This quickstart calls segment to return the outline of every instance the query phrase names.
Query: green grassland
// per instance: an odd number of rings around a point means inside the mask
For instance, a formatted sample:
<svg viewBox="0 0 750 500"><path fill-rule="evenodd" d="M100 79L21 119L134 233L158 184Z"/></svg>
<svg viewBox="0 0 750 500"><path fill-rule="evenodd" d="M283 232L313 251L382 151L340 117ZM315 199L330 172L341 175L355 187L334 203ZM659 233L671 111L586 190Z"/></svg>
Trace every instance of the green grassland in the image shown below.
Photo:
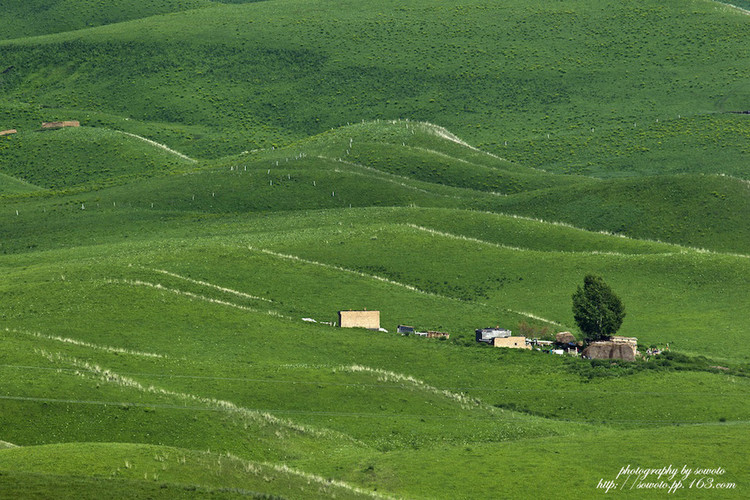
<svg viewBox="0 0 750 500"><path fill-rule="evenodd" d="M119 461L136 464L142 454L126 446L126 459L118 447L133 443L224 453L255 464L282 464L368 490L408 497L456 496L492 497L498 483L489 475L466 491L472 456L534 459L537 439L566 442L555 454L567 459L592 440L652 439L650 432L689 426L680 443L718 430L740 448L747 415L747 321L733 312L747 309L750 294L744 242L733 242L747 198L744 183L730 177L704 176L601 180L538 171L474 150L434 126L378 122L345 127L278 149L251 152L211 162L175 162L171 153L107 129L85 128L37 134L54 144L60 132L114 138L105 149L77 142L83 157L144 146L116 175L61 175L60 187L3 196L2 299L4 391L0 398L3 439L46 459L53 443L104 443L95 452L119 458L104 462L107 472L81 472L85 479L64 479L67 496L136 481L132 495L146 495L157 482L164 495L180 495L187 488L235 496L244 491L284 495L287 481L272 474L265 488L233 478L231 468L197 461L212 481L146 470L118 475ZM604 275L625 301L628 313L622 333L690 355L617 367L534 352L507 352L474 345L472 331L478 326L531 324L540 331L574 330L570 295L587 271ZM626 186L642 187L641 203L659 207L652 228L668 220L666 206L678 213L685 197L662 198L666 189L729 193L727 206L740 206L737 220L720 211L702 213L713 251L589 230L538 220L544 216L592 225L583 215L541 211L546 196L570 209L596 191L611 203L636 206ZM452 333L448 342L310 324L301 318L335 322L336 310L361 307L381 309L383 326L393 332L399 322ZM67 475L47 466L31 471L8 462L4 482L24 495L56 490L48 484ZM482 172L491 179L525 176L506 194L451 181L444 166L460 181ZM427 467L422 475L403 471L431 456L448 457L459 469L436 482ZM620 455L597 461L601 476L619 468ZM357 142L390 155L354 158ZM38 159L42 144L35 150L22 143L18 157ZM662 457L655 445L639 455L652 462ZM88 451L73 469L101 461ZM45 179L47 162L35 160L38 183ZM686 459L707 456L706 446L692 448ZM686 235L701 235L698 212ZM329 496L315 488L290 497ZM22 424L30 420L45 420L44 430Z"/></svg>
<svg viewBox="0 0 750 500"><path fill-rule="evenodd" d="M0 194L4 195L9 194L26 193L42 189L38 187L23 181L4 174L0 174Z"/></svg>
<svg viewBox="0 0 750 500"><path fill-rule="evenodd" d="M150 0L135 2L117 0L104 3L93 0L10 0L3 5L3 11L0 15L0 22L5 28L1 35L3 39L8 39L82 29L100 25L109 24L161 14L208 6L214 3L209 0Z"/></svg>
<svg viewBox="0 0 750 500"><path fill-rule="evenodd" d="M426 476L396 474L400 461L423 460L436 453L464 464L470 456L525 456L533 462L533 438L557 437L555 448L568 457L590 440L619 440L632 431L636 442L649 439L648 428L658 429L662 440L664 427L692 425L681 437L726 435L741 450L747 406L747 377L715 370L656 365L634 372L531 352L512 352L356 330L349 331L301 322L302 315L332 320L330 304L343 307L376 301L383 306L383 323L390 328L400 319L461 333L455 319L509 324L525 317L485 303L415 290L346 270L341 262L301 261L292 264L275 254L248 251L246 241L273 248L271 241L281 237L289 253L287 231L268 235L272 223L243 234L236 229L224 238L97 246L20 255L7 259L9 281L3 289L3 371L2 424L6 441L28 445L61 442L136 442L224 452L249 460L288 464L327 477L356 479L355 483L408 496L433 496L438 485ZM459 466L444 479L460 489L471 467ZM490 497L496 485L491 476L475 485L474 495ZM618 470L618 462L601 460L597 471ZM29 419L46 421L43 429L20 425ZM663 457L654 450L641 452L651 461ZM685 458L707 456L695 446ZM233 481L223 476L218 482L226 487ZM644 315L635 304L630 314Z"/></svg>
<svg viewBox="0 0 750 500"><path fill-rule="evenodd" d="M664 133L661 128L631 129L632 124L745 109L748 95L747 28L746 16L708 1L674 2L488 2L464 1L449 7L432 0L370 4L349 1L332 10L326 2L273 1L234 5L222 4L50 36L11 39L0 44L4 67L0 84L4 99L49 107L110 113L143 122L199 127L205 131L182 138L159 134L153 138L195 156L214 157L308 136L354 121L406 117L438 123L498 154L505 154L505 144L557 136L572 130L601 130L606 142L616 130L621 148L654 148ZM663 145L659 157L684 166L705 156L701 128ZM590 145L580 137L573 155L554 159L573 168L591 161L605 169L612 155L600 156L602 138ZM647 170L655 154L635 151L629 159ZM745 117L728 115L734 126L719 128L724 137L746 122ZM726 156L741 157L744 145L727 149Z"/></svg>
<svg viewBox="0 0 750 500"><path fill-rule="evenodd" d="M238 496L257 499L309 497L370 498L366 493L360 492L348 485L331 484L323 478L304 474L294 470L285 470L268 464L246 461L230 454L199 452L161 446L106 443L94 443L17 448L2 456L4 493L13 494L5 487L28 481L32 484L14 491L18 496L42 498L54 494L64 498L95 498L99 495L131 496L157 498L234 498ZM50 480L57 481L57 486L50 490ZM85 472L88 479L82 481L81 472Z"/></svg>
<svg viewBox="0 0 750 500"><path fill-rule="evenodd" d="M162 174L191 163L191 161L159 148L139 138L109 129L95 129L83 127L46 131L25 132L8 137L0 150L0 160L3 172L37 186L48 188L63 188L106 181L112 182L123 176L133 177L137 176Z"/></svg>
<svg viewBox="0 0 750 500"><path fill-rule="evenodd" d="M0 498L599 498L598 481L614 479L623 466L726 468L708 487L684 487L675 498L746 498L750 374L750 247L749 120L750 16L713 1L541 1L379 2L154 0L105 2L61 0L52 2L8 2L0 14L0 129L19 129L0 140ZM549 339L562 330L583 338L573 319L570 297L588 273L601 275L622 299L627 312L620 333L670 352L631 363L494 348L474 342L475 328L497 325ZM336 328L337 310L378 309L386 332ZM395 334L398 324L451 333L448 340ZM608 495L656 498L667 492L624 487ZM80 120L82 127L41 131L41 121Z"/></svg>

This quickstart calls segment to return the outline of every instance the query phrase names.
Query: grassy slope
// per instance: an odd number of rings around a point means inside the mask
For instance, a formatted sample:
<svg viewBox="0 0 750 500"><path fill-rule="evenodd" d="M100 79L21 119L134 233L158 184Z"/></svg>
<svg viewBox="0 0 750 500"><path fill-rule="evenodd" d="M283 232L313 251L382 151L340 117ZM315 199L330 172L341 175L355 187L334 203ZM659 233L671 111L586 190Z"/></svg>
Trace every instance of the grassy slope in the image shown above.
<svg viewBox="0 0 750 500"><path fill-rule="evenodd" d="M136 2L122 0L108 1L104 5L93 0L9 0L3 4L3 10L0 14L0 24L5 27L1 35L3 39L8 39L76 30L105 24L109 24L161 14L208 6L214 3L208 0L143 0Z"/></svg>
<svg viewBox="0 0 750 500"><path fill-rule="evenodd" d="M45 214L82 206L97 210L108 207L135 209L137 220L184 217L186 213L222 214L368 206L432 206L469 208L560 221L598 231L604 231L747 255L750 238L745 216L750 210L747 180L715 175L683 175L597 181L586 177L560 175L532 169L475 150L436 126L407 122L374 122L337 129L276 150L258 151L207 163L195 164L140 140L105 129L83 127L47 133L23 133L9 141L0 155L6 159L5 171L49 187L79 186L75 193L61 198L18 197L7 201L7 210L26 213L25 223L44 228L45 238L65 237L70 219ZM100 183L154 177L102 190L85 192ZM19 219L6 219L6 230L12 235L29 228L18 225ZM23 238L3 243L5 252L24 245ZM116 217L108 211L97 218ZM107 226L91 223L93 231ZM166 172L191 174L164 176ZM63 223L64 231L54 228Z"/></svg>
<svg viewBox="0 0 750 500"><path fill-rule="evenodd" d="M81 127L41 132L25 132L12 136L0 151L0 170L7 174L45 188L62 188L85 184L95 184L99 182L111 182L121 177L153 176L191 165L190 161L137 138L107 129Z"/></svg>
<svg viewBox="0 0 750 500"><path fill-rule="evenodd" d="M193 498L272 498L372 498L365 492L359 492L348 485L333 485L320 477L306 476L293 470L283 470L270 465L246 461L231 455L157 446L107 443L97 444L75 444L17 448L0 456L0 464L4 494L22 496L26 498L48 498L51 494L58 498L96 498L98 494L110 497Z"/></svg>
<svg viewBox="0 0 750 500"><path fill-rule="evenodd" d="M747 424L617 432L604 432L562 440L530 440L502 446L441 447L431 456L406 450L379 456L361 456L347 477L353 483L364 484L366 489L389 490L410 498L470 497L475 498L494 498L498 496L576 498L595 495L598 478L614 479L621 466L610 461L612 455L627 456L629 461L647 467L661 467L662 463L671 463L679 468L712 460L720 464L729 455L741 454L747 443ZM292 498L328 496L333 492L345 498L358 496L347 489L307 482L289 473L283 474L266 467L227 457L164 447L125 445L59 445L0 452L0 463L5 465L2 478L5 488L10 484L26 495L38 488L41 493L59 490L63 494L85 495L102 487L117 492L148 491L150 495L158 494L157 485L167 493L165 499L188 493L221 498L221 491L212 490L210 486L253 488ZM735 482L735 489L721 492L722 498L740 498L747 483L738 467L727 465L725 474L715 477L716 482ZM690 482L700 475L691 475L675 496L679 498L715 498L717 491L689 487ZM539 470L569 470L557 481L538 481ZM330 468L331 474L339 468L350 468L352 456L334 455ZM503 477L497 477L497 471L477 467L477 462L487 460L503 464ZM79 470L98 471L97 475L86 481L77 478ZM433 475L429 482L424 482L424 471L438 467L442 473ZM467 482L461 471L472 470L474 480ZM631 496L641 492L629 489L632 480L624 488ZM673 464L676 452L685 464ZM239 492L229 490L224 493L230 497ZM515 481L505 480L511 474ZM581 455L581 447L589 452ZM67 460L54 460L62 456Z"/></svg>
<svg viewBox="0 0 750 500"><path fill-rule="evenodd" d="M346 5L278 0L250 6L223 5L54 36L0 42L2 105L0 122L22 132L6 140L0 182L0 248L1 290L0 437L18 445L70 444L0 450L0 488L23 495L227 496L264 492L306 498L331 495L314 480L257 463L283 464L405 497L514 496L593 495L598 477L612 478L625 462L658 468L679 458L691 466L724 465L742 493L747 474L729 464L742 463L747 442L746 320L736 312L748 309L746 257L608 235L491 212L507 212L747 255L748 186L734 177L745 178L747 117L713 112L739 110L747 93L747 19L707 2L590 3L468 2L450 6L425 0L395 5ZM570 295L585 272L603 274L625 301L628 314L622 333L712 359L668 358L630 367L479 347L470 339L473 328L493 324L570 329ZM452 332L449 343L302 323L302 316L331 322L337 309L379 307L386 328L405 323ZM440 127L414 122L370 122L326 130L347 121L402 116L437 121L514 162L474 150ZM191 164L109 128L138 133L201 157L235 156ZM72 10L52 27L42 16L13 28L36 34L69 29L83 20ZM37 135L39 120L78 119L90 127ZM116 4L91 23L107 23L151 13ZM63 190L29 194L17 179L32 166L35 184ZM549 172L574 172L606 177L684 174L603 181ZM196 3L149 2L148 7L173 11ZM573 470L559 481L538 480L548 470ZM239 459L194 450L227 450ZM173 452L192 459L172 466ZM502 476L484 464L504 464Z"/></svg>
<svg viewBox="0 0 750 500"><path fill-rule="evenodd" d="M512 443L502 446L440 447L433 456L404 450L381 456L361 456L356 459L356 468L352 468L352 456L335 453L329 466L331 475L342 468L351 469L346 479L369 490L388 490L409 498L437 498L448 497L494 498L498 496L576 498L595 495L598 478L614 479L622 466L611 461L611 455L627 456L628 461L646 467L662 467L662 463L692 467L709 459L721 464L728 455L739 455L747 444L747 424L736 425L692 426L670 429L605 432L559 440L538 439ZM308 481L291 473L229 457L172 448L137 445L80 444L25 448L0 452L0 463L4 465L3 487L15 486L20 494L59 492L63 495L85 495L105 488L119 496L139 490L157 496L159 487L164 498L199 495L221 498L222 491L212 487L248 489L297 498L329 497L331 493L344 498L363 496L344 488ZM739 467L727 465L725 474L714 476L716 481L735 483L735 488L721 493L722 498L742 498L742 490L748 486ZM674 495L678 498L715 498L717 491L689 487L691 481L702 476L693 474L684 483L684 489ZM568 470L557 481L538 481L539 470ZM503 478L490 468L477 468L477 463L486 460L503 464ZM436 467L442 471L424 482L424 471ZM81 480L77 474L82 470L92 473L93 479ZM632 480L623 489L631 496L645 492L627 489L634 484ZM472 470L474 480L467 482L461 471ZM240 492L229 489L223 493L232 498ZM673 464L676 451L683 462ZM516 480L507 481L508 474ZM581 447L589 452L580 454Z"/></svg>
<svg viewBox="0 0 750 500"><path fill-rule="evenodd" d="M750 227L747 223L747 216L750 212L750 184L747 180L715 175L678 175L670 176L611 180L597 184L533 192L499 200L496 206L502 210L545 219L561 221L594 230L602 230L642 238L651 238L715 250L749 254Z"/></svg>
<svg viewBox="0 0 750 500"><path fill-rule="evenodd" d="M386 324L406 317L420 325L437 317L482 318L488 308L420 293L330 268L254 255L231 240L265 244L286 234L271 235L264 231L222 239L85 248L4 259L10 280L3 287L4 332L2 417L5 440L24 445L72 441L125 441L227 451L247 459L291 463L309 471L411 495L435 496L437 487L458 488L470 477L475 497L493 497L494 475L477 478L473 467L456 466L436 484L433 475L396 473L402 462L454 459L458 464L478 455L509 463L524 455L530 461L542 451L524 437L559 435L557 449L565 457L591 442L608 442L615 437L569 421L606 422L621 428L742 420L747 412L747 378L718 373L660 370L587 379L580 370L585 363L541 354L463 347L447 343L305 324L298 319L304 312L325 320L326 304L381 303ZM731 461L743 448L741 427L719 428L739 448L726 450L725 460ZM618 470L622 456L600 457L597 471ZM655 447L638 452L646 462L664 458ZM685 460L706 458L706 447L692 447ZM154 271L163 268L204 282L200 283ZM678 434L685 439L708 435L698 427L692 432ZM43 429L21 425L30 419L46 421ZM649 431L633 431L633 440L650 439ZM254 411L258 409L284 419L283 425ZM136 285L137 281L163 284L162 290ZM236 407L219 406L215 400L231 401ZM265 315L266 309L292 318ZM495 407L523 409L522 414ZM292 295L286 280L296 283ZM252 299L241 292L272 301ZM709 426L714 440L718 428ZM523 414L546 416L550 421ZM348 442L339 432L356 439Z"/></svg>
<svg viewBox="0 0 750 500"><path fill-rule="evenodd" d="M663 116L656 119L582 130L555 131L550 137L540 134L518 139L501 148L500 153L525 165L539 167L552 172L575 173L606 178L689 173L726 174L748 179L747 165L749 160L747 144L750 137L750 115L711 113L691 115ZM676 154L679 150L690 154Z"/></svg>
<svg viewBox="0 0 750 500"><path fill-rule="evenodd" d="M0 174L0 195L26 193L39 190L40 188L16 178L4 174Z"/></svg>
<svg viewBox="0 0 750 500"><path fill-rule="evenodd" d="M734 426L684 426L670 429L605 432L555 439L528 440L507 445L485 445L436 449L430 456L408 451L401 451L362 461L360 470L353 471L348 477L365 485L389 484L409 498L558 498L562 499L595 498L602 495L603 490L596 488L600 479L614 480L623 466L661 468L671 464L679 469L684 465L694 469L700 466L689 465L708 462L729 464L722 450L729 449L734 456L747 444L747 423ZM724 474L713 476L715 483L734 483L734 488L727 490L689 488L691 481L701 476L691 475L678 492L672 494L678 498L742 498L748 482L740 464L726 465ZM624 486L623 476L616 481L623 491L617 490L620 495L638 498L660 498L666 490L646 491L637 489L633 476ZM428 482L422 481L424 470L440 470ZM471 470L471 480L464 477L465 470ZM546 478L551 473L555 478Z"/></svg>
<svg viewBox="0 0 750 500"><path fill-rule="evenodd" d="M431 0L372 4L351 1L332 10L330 4L279 0L248 5L223 5L76 32L2 43L3 59L15 68L2 76L5 99L113 113L147 121L202 127L193 141L164 134L172 146L198 156L216 156L309 135L359 119L410 117L447 126L472 142L505 154L505 141L512 145L578 130L622 130L618 142L635 144L630 161L638 171L654 171L649 162L665 158L692 170L703 167L687 159L707 158L701 130L686 131L656 152L639 154L641 146L655 148L663 131L647 128L646 138L628 128L633 122L651 123L676 117L740 109L747 93L747 17L709 2L567 2L563 4L466 1L450 7ZM563 162L570 167L602 162L605 169L619 164L601 156L602 141L589 142L581 136ZM726 140L747 121L739 115L728 115L719 135ZM741 161L745 145L723 140L727 161ZM742 172L735 165L727 165L728 174ZM453 43L436 43L448 34ZM527 146L513 156L529 155Z"/></svg>
<svg viewBox="0 0 750 500"><path fill-rule="evenodd" d="M737 349L734 334L741 336L743 323L732 325L722 307L713 300L721 286L735 290L735 295L724 291L727 309L742 309L746 277L733 275L732 262L706 254L621 256L512 251L427 234L408 228L381 224L362 225L349 236L337 232L347 218L333 214L323 228L298 229L292 239L271 220L252 231L249 225L231 225L228 236L207 239L183 238L170 242L92 248L91 258L75 264L33 266L33 255L6 258L10 280L27 285L9 285L4 289L5 321L16 327L48 332L50 325L67 325L62 334L104 343L114 334L131 346L143 345L143 327L157 335L147 349L158 353L165 349L160 331L182 331L193 339L178 355L184 356L193 350L200 316L183 318L175 304L174 314L154 319L147 304L142 317L128 319L132 312L117 309L116 303L147 299L155 294L145 287L103 281L108 279L137 280L225 300L262 311L271 310L294 319L294 330L321 331L297 324L302 316L334 321L337 308L379 307L384 326L392 330L399 321L449 331L455 336L468 336L475 326L500 322L514 327L525 316L509 312L506 307L569 323L569 295L581 277L578 265L603 271L626 299L630 315L625 325L645 341L674 342L679 348L732 358L735 362L746 360L747 354ZM338 269L288 259L247 249L248 244L369 273L426 289L436 295L428 295ZM318 347L305 364L336 363L338 346L347 335L336 332L334 345ZM272 300L268 302L244 297L162 273L160 269ZM341 364L362 359L381 360L380 355L348 343ZM413 262L428 245L443 269L424 270L428 265ZM413 344L407 339L379 338L377 350L434 344ZM393 371L414 373L418 364L408 357L385 366ZM63 262L84 256L79 250L51 252L49 260ZM725 334L705 346L706 336L701 333L719 323ZM678 309L673 304L682 304L683 310L666 324L659 310ZM472 257L479 267L474 270L451 255L462 252ZM284 320L271 321L268 332L290 331ZM81 306L66 306L65 296L83 297ZM475 289L479 276L494 278L485 288ZM455 382L456 387L473 386L470 378ZM405 243L400 250L392 244L393 235ZM435 373L427 366L420 377L435 377ZM723 271L702 275L707 265ZM235 328L259 330L243 322ZM318 226L324 221L312 216L309 222ZM321 240L313 251L309 242L315 238ZM252 350L263 359L260 343ZM294 357L303 354L294 349L285 354ZM685 332L684 324L690 322L694 327ZM631 280L634 271L643 278ZM361 215L372 221L372 212ZM525 282L508 280L522 276ZM446 365L464 364L446 360ZM122 328L135 330L124 335ZM34 271L22 271L31 264Z"/></svg>
<svg viewBox="0 0 750 500"><path fill-rule="evenodd" d="M485 443L572 431L579 425L557 421L609 422L618 427L744 419L746 379L719 373L659 371L589 377L586 365L532 353L513 353L360 332L349 332L299 322L301 316L330 321L336 308L380 306L385 327L402 322L469 334L473 326L498 323L512 326L530 318L506 310L519 310L558 319L569 316L569 294L585 271L602 271L626 300L631 330L647 341L673 341L679 347L729 358L730 367L745 360L731 331L744 328L728 311L747 308L743 258L683 251L678 247L614 237L512 217L450 209L373 209L240 215L218 205L223 216L197 217L193 211L111 207L82 211L75 205L49 206L61 200L29 198L29 207L54 209L44 223L69 229L56 242L18 230L12 242L69 248L4 257L3 322L13 330L4 334L6 395L49 398L54 401L2 400L4 438L17 444L121 440L202 449L219 447L247 459L290 463L306 470L412 496L437 494L431 488L459 488L471 475L474 497L493 497L494 475L477 481L473 467L461 466L436 484L434 475L400 474L398 464L447 457L466 464L466 446L502 461L535 457L524 439L496 449ZM124 387L100 377L98 369L81 370L84 362L166 391L231 401L244 408L267 410L294 423L348 434L364 444L340 447L339 442L281 431L210 411L179 410L185 399ZM467 410L416 383L371 372L332 371L332 367L356 365L412 376L430 386L468 394L489 406ZM248 251L249 245L356 269L427 289L437 295L427 295L329 267ZM124 282L109 283L113 280L143 281L261 311L271 310L293 319L289 320ZM166 360L106 351L116 347L170 356ZM70 230L86 239L108 243L88 248L71 244ZM522 411L487 423L494 406ZM587 444L565 435L564 457ZM47 422L44 433L23 426L30 416ZM602 471L619 469L622 454L615 461L598 460ZM705 330L723 327L722 337L706 344ZM111 406L80 405L69 400L113 401ZM48 336L86 341L100 348L73 345ZM452 234L521 249L513 250L449 236ZM58 374L48 368L81 371L85 377ZM273 301L267 302L210 286L216 285ZM22 211L26 224L45 215ZM653 447L642 455L652 461L662 458ZM418 258L428 248L436 267ZM696 460L706 457L706 448L692 447ZM28 477L19 473L7 481L16 486ZM124 401L141 404L125 412L118 404ZM129 232L139 243L117 243ZM161 268L204 284L158 272ZM80 488L89 492L98 487L87 482ZM550 423L523 414L551 417ZM659 308L670 311L667 325ZM740 432L727 438L741 444ZM449 234L432 234L419 226ZM518 275L527 283L508 281Z"/></svg>
<svg viewBox="0 0 750 500"><path fill-rule="evenodd" d="M439 174L430 182L412 180L413 172L389 173L377 169L399 164L401 151L424 162L410 167L428 178L433 165L450 160L456 178L468 183L478 168L502 178L506 173L524 175L538 187L544 187L560 176L521 167L435 135L436 128L404 122L350 126L280 150L256 152L186 171L184 175L161 176L108 188L61 195L7 197L3 225L8 238L1 244L4 254L71 246L70 234L77 234L77 244L114 243L131 236L147 242L167 230L177 238L198 234L226 235L222 218L242 214L336 208L389 206L478 207L567 220L593 228L634 233L697 245L708 241L712 249L748 252L743 238L748 197L746 183L727 177L671 177L595 182L566 178L567 186L505 196L443 185L450 181ZM282 215L271 220L288 230L269 240L264 247L403 281L422 290L464 301L500 302L500 310L524 311L571 327L569 296L586 268L609 275L622 289L635 312L622 330L651 342L676 342L684 349L727 357L746 325L731 318L727 311L743 307L745 257L702 253L688 249L592 235L574 229L484 213L386 210L361 212L365 214L311 215L302 225L289 224ZM391 147L392 159L388 164L337 161L361 142ZM228 228L238 234L277 229L256 216L243 216ZM476 326L455 320L435 321L434 327L458 328L468 333ZM37 178L75 184L76 175L57 176L43 168ZM138 163L121 163L123 176L148 175ZM107 137L116 133L85 129L58 131ZM726 332L719 341L702 333L716 327ZM433 260L421 261L421 252L430 249ZM669 325L664 326L664 311L672 311ZM346 235L335 224L347 221ZM318 308L331 298L319 295ZM64 137L56 132L38 137ZM711 299L719 295L727 298L720 302ZM538 272L540 261L548 271Z"/></svg>

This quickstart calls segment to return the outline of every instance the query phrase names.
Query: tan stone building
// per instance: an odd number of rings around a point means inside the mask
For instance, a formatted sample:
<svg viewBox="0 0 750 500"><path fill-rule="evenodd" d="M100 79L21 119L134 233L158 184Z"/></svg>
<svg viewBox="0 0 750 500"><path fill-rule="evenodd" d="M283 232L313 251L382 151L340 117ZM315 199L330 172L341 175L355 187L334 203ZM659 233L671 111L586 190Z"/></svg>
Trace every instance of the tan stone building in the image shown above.
<svg viewBox="0 0 750 500"><path fill-rule="evenodd" d="M380 312L364 310L354 311L351 310L347 311L339 311L339 326L346 328L366 328L376 330L380 330Z"/></svg>
<svg viewBox="0 0 750 500"><path fill-rule="evenodd" d="M503 347L521 349L531 349L531 345L527 344L526 337L520 336L512 336L508 337L497 337L493 339L493 347Z"/></svg>

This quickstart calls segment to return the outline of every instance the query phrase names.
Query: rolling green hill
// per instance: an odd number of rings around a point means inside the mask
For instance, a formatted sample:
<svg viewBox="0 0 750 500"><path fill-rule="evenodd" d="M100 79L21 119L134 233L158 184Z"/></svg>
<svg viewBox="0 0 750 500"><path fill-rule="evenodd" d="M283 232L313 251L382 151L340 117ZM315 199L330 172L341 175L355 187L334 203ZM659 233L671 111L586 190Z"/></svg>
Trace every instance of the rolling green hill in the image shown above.
<svg viewBox="0 0 750 500"><path fill-rule="evenodd" d="M23 193L35 191L39 189L38 187L18 179L9 176L5 174L0 174L0 195Z"/></svg>
<svg viewBox="0 0 750 500"><path fill-rule="evenodd" d="M692 472L675 498L745 498L750 482L745 466L749 416L750 192L748 181L750 18L739 9L712 1L439 1L167 0L120 1L5 2L0 13L0 130L18 129L0 143L0 498L598 498L623 467L722 468L723 472ZM638 337L639 349L667 349L634 362L584 359L537 350L496 349L474 341L474 329L495 325L545 340L564 330L584 340L573 318L571 295L589 273L601 275L622 299L627 313L619 334ZM378 310L383 331L337 328L337 310ZM637 498L662 496L630 477L612 493ZM450 334L449 340L398 335L401 324ZM42 121L79 120L82 127L41 131Z"/></svg>
<svg viewBox="0 0 750 500"><path fill-rule="evenodd" d="M165 150L157 145L137 136L117 131L84 127L55 130L27 132L16 134L6 139L0 152L0 168L4 173L45 188L64 188L84 184L94 184L98 182L112 182L121 177L163 174L193 163L194 161L175 152Z"/></svg>
<svg viewBox="0 0 750 500"><path fill-rule="evenodd" d="M499 203L505 210L530 216L567 222L594 230L601 230L643 238L649 238L678 243L700 248L746 254L750 253L750 227L747 223L747 216L750 212L750 184L746 180L717 175L678 175L615 180L591 185L539 191L504 199Z"/></svg>
<svg viewBox="0 0 750 500"><path fill-rule="evenodd" d="M344 483L331 483L320 477L263 463L246 461L230 454L200 452L160 446L134 445L111 443L94 443L17 448L2 456L4 492L28 498L47 497L52 494L59 498L95 498L99 495L120 497L129 496L156 498L269 498L293 498L298 496L349 498L372 498L370 493ZM89 479L83 479L80 472L85 472Z"/></svg>
<svg viewBox="0 0 750 500"><path fill-rule="evenodd" d="M662 128L630 129L633 124L715 112L745 110L748 91L747 19L745 15L708 1L684 2L490 2L464 1L450 7L432 0L372 4L350 1L333 8L329 3L276 0L238 5L221 5L135 20L86 30L0 43L4 65L0 87L6 100L111 113L150 123L165 123L201 129L192 139L152 137L190 155L212 157L305 137L349 122L406 117L438 123L500 155L519 141L564 135L570 131L617 130L619 144L633 143L630 161L645 165L655 152L638 153L640 147L654 147L663 133ZM661 146L658 157L683 166L704 156L700 129ZM562 168L578 168L584 160L611 169L622 163L600 155L601 139L590 145L578 139L578 147L565 149ZM729 115L727 119L744 128L744 117ZM736 160L744 145L724 153ZM238 129L246 132L244 137L233 135Z"/></svg>
<svg viewBox="0 0 750 500"><path fill-rule="evenodd" d="M91 0L10 0L4 3L0 21L4 28L0 37L7 39L77 30L94 26L109 24L161 14L208 6L214 3L208 0L144 0L137 2L131 2L120 0L110 1L105 4Z"/></svg>

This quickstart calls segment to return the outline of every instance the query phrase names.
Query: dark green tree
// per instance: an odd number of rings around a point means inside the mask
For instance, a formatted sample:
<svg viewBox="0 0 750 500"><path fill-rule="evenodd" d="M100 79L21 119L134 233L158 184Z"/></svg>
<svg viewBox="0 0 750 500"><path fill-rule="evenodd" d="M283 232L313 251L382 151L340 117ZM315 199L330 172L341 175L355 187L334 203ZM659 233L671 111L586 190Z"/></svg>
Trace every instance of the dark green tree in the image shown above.
<svg viewBox="0 0 750 500"><path fill-rule="evenodd" d="M588 338L597 340L614 335L621 326L625 313L625 309L620 299L604 281L601 277L592 275L585 275L583 288L579 286L572 297L574 318L580 329Z"/></svg>

